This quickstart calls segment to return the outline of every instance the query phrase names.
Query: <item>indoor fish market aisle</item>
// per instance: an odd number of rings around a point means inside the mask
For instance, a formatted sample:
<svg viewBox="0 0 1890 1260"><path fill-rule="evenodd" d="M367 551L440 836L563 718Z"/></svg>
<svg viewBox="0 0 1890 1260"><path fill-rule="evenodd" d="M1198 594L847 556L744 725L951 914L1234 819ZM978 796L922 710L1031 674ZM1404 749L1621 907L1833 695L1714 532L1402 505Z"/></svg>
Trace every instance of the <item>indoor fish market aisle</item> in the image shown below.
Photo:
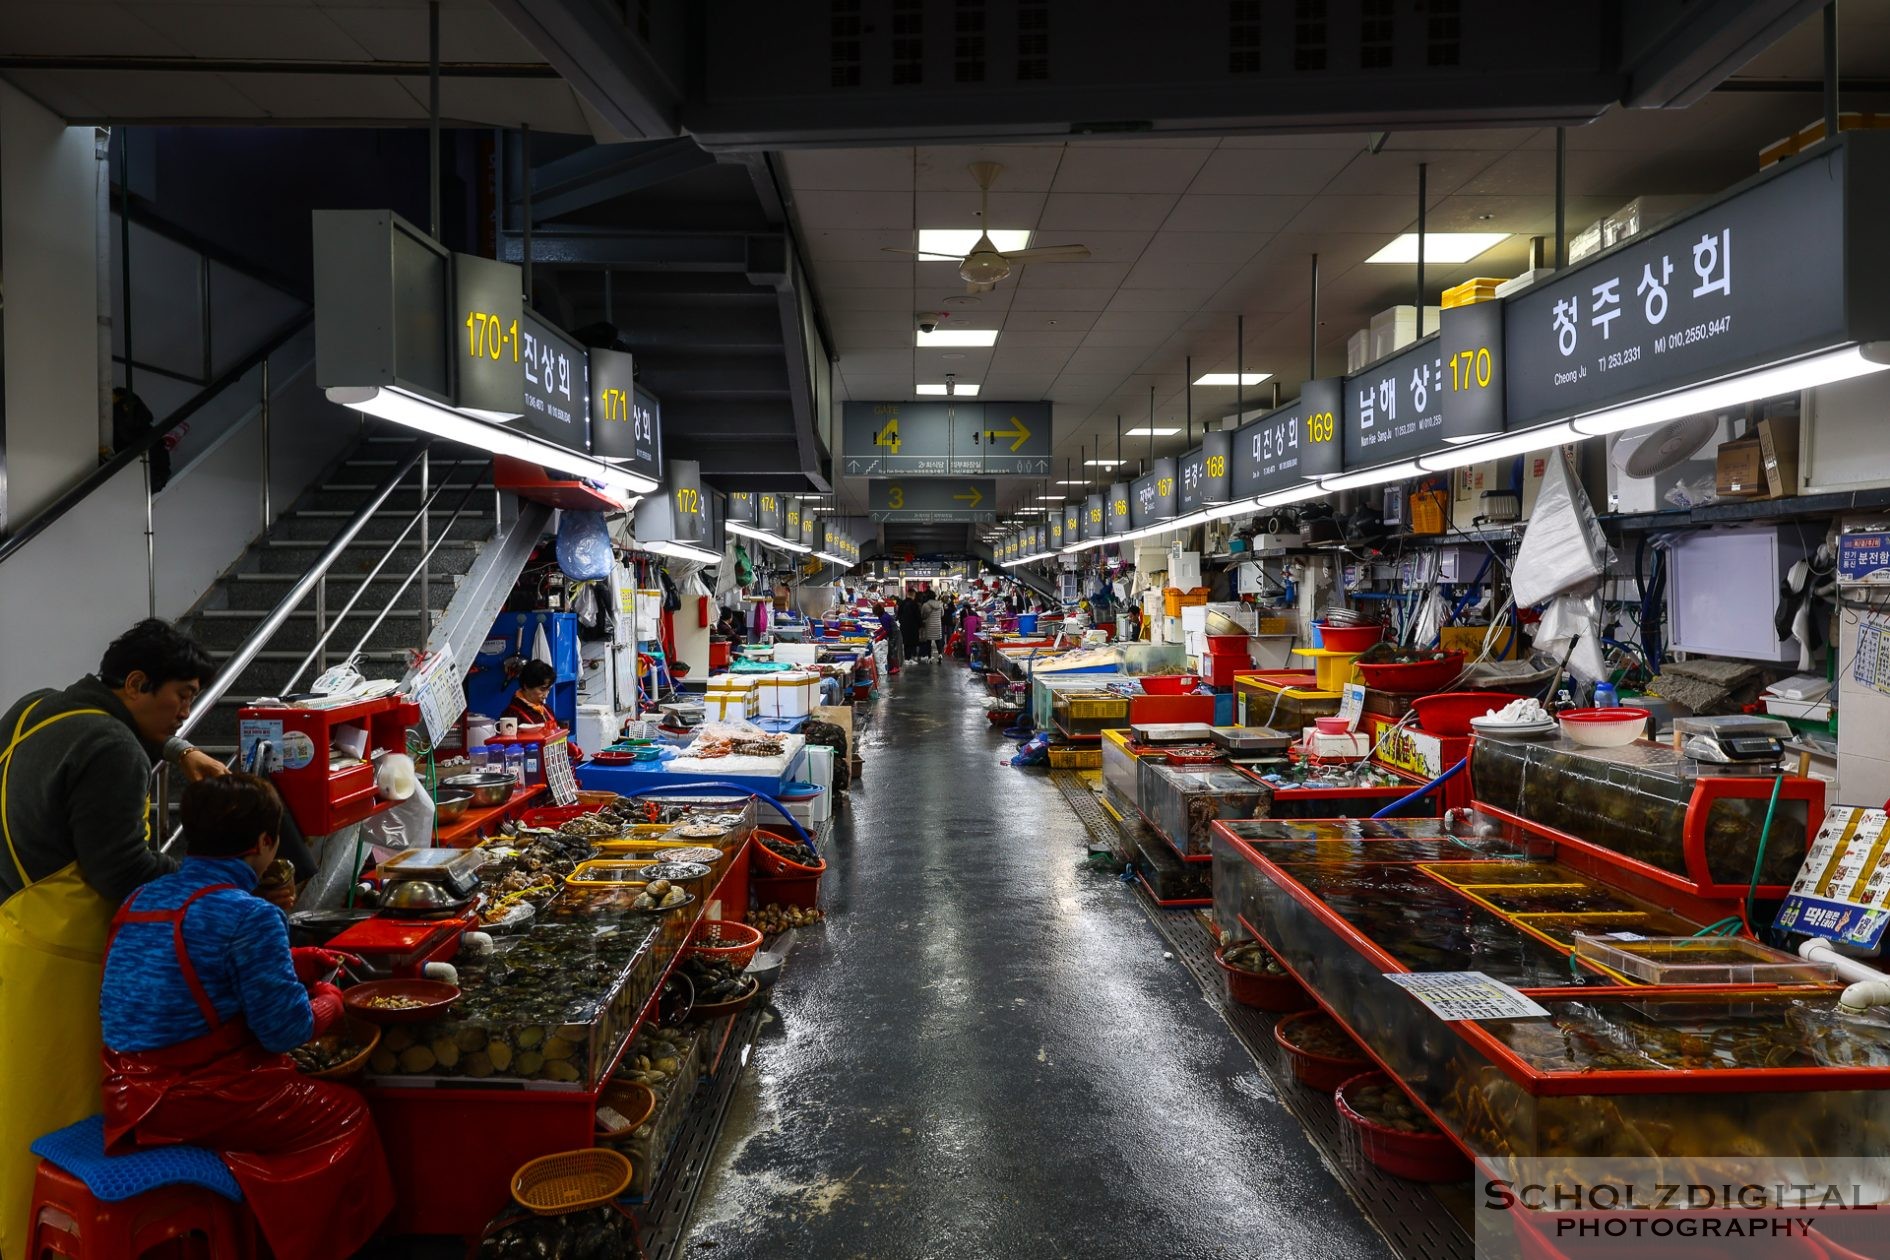
<svg viewBox="0 0 1890 1260"><path fill-rule="evenodd" d="M828 1257L1262 1256L1377 1257L1390 1254L1275 1097L1268 1082L1120 883L1084 869L1085 831L1052 784L1001 764L1009 745L989 732L962 668L910 665L877 705L868 737L870 774L837 818L825 887L826 925L802 933L709 1172L683 1255L721 1259L782 1254Z"/></svg>

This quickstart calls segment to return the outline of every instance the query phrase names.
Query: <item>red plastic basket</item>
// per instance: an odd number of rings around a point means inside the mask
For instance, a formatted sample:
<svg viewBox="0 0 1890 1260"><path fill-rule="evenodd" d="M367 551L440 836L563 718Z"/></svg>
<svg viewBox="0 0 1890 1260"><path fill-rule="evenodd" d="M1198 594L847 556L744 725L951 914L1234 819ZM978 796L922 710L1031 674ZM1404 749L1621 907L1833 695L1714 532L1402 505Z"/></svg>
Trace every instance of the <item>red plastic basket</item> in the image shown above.
<svg viewBox="0 0 1890 1260"><path fill-rule="evenodd" d="M1366 1084L1379 1084L1396 1089L1393 1079L1383 1072L1369 1071L1350 1078L1335 1088L1334 1099L1339 1114L1354 1127L1366 1159L1381 1170L1406 1179L1427 1182L1457 1181L1467 1177L1471 1171L1470 1161L1447 1135L1440 1132L1404 1133L1367 1118L1352 1105L1347 1095Z"/></svg>
<svg viewBox="0 0 1890 1260"><path fill-rule="evenodd" d="M1374 663L1358 662L1357 667L1366 686L1378 690L1403 694L1429 692L1448 685L1457 679L1463 670L1464 652L1454 651L1437 660L1406 663Z"/></svg>
<svg viewBox="0 0 1890 1260"><path fill-rule="evenodd" d="M708 958L727 962L737 969L744 969L750 964L763 939L763 934L747 924L731 920L706 919L699 921L689 940L690 951ZM719 944L707 943L712 936L723 942Z"/></svg>
<svg viewBox="0 0 1890 1260"><path fill-rule="evenodd" d="M788 877L810 877L817 880L827 867L824 859L812 866L794 862L779 855L760 841L765 837L788 842L786 837L765 829L756 829L753 853L753 870L765 876Z"/></svg>
<svg viewBox="0 0 1890 1260"><path fill-rule="evenodd" d="M1472 734L1471 719L1502 708L1520 697L1511 693L1483 691L1462 691L1417 697L1412 703L1420 727L1428 733L1447 737L1466 736Z"/></svg>
<svg viewBox="0 0 1890 1260"><path fill-rule="evenodd" d="M1143 676L1139 680L1144 695L1177 696L1189 694L1198 686L1201 680L1198 676L1190 674L1179 675L1155 675Z"/></svg>
<svg viewBox="0 0 1890 1260"><path fill-rule="evenodd" d="M1329 1018L1322 1011L1312 1010L1286 1016L1274 1026L1275 1041L1289 1056L1296 1079L1311 1088L1325 1092L1332 1091L1345 1081L1372 1066L1362 1054L1355 1057L1342 1058L1303 1050L1291 1038L1298 1029L1313 1020Z"/></svg>
<svg viewBox="0 0 1890 1260"><path fill-rule="evenodd" d="M1221 950L1215 950L1214 959L1226 975L1229 999L1237 1004L1278 1013L1292 1013L1312 1009L1316 1004L1304 987L1292 976L1271 976L1253 972L1230 965L1223 960Z"/></svg>

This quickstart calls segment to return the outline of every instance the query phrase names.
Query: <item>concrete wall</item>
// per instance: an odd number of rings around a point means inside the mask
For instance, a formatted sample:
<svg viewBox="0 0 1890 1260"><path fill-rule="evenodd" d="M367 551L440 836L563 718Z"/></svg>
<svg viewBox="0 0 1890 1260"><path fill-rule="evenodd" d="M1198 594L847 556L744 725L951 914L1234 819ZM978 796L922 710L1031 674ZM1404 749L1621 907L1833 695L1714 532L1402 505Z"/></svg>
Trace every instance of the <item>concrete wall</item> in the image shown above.
<svg viewBox="0 0 1890 1260"><path fill-rule="evenodd" d="M5 500L2 521L18 524L36 513L96 467L100 432L100 388L98 280L98 162L94 127L70 127L7 84L0 82L0 272L5 282Z"/></svg>

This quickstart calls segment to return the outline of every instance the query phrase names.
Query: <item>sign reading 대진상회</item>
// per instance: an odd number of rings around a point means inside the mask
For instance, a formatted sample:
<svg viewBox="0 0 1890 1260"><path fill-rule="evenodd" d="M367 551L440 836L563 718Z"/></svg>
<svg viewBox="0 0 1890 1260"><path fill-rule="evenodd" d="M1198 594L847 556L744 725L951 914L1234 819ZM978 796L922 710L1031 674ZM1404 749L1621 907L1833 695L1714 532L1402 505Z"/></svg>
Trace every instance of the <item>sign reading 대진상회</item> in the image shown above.
<svg viewBox="0 0 1890 1260"><path fill-rule="evenodd" d="M1297 400L1248 422L1233 434L1229 492L1230 501L1242 501L1297 486L1323 475L1337 474L1342 468L1342 446L1339 435L1343 382L1335 378L1305 382Z"/></svg>

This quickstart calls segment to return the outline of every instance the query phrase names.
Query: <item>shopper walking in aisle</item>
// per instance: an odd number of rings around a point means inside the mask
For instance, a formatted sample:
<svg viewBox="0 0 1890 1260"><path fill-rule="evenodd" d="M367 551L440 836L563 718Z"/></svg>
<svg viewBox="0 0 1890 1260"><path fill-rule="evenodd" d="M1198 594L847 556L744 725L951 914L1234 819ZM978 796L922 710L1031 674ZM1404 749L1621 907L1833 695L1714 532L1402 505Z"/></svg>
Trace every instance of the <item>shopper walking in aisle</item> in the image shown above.
<svg viewBox="0 0 1890 1260"><path fill-rule="evenodd" d="M920 606L920 620L921 656L929 662L935 662L940 659L943 628L943 605L934 592L926 591Z"/></svg>
<svg viewBox="0 0 1890 1260"><path fill-rule="evenodd" d="M919 659L921 620L918 601L909 594L902 594L898 602L896 614L904 647L904 659L909 662Z"/></svg>
<svg viewBox="0 0 1890 1260"><path fill-rule="evenodd" d="M887 645L888 655L888 673L897 672L902 665L904 657L903 648L903 637L893 611L895 607L893 601L887 600L876 604L874 609Z"/></svg>
<svg viewBox="0 0 1890 1260"><path fill-rule="evenodd" d="M27 1150L32 1140L100 1111L97 1063L101 1045L98 1000L103 955L112 914L129 893L177 866L153 847L148 788L154 761L166 757L191 781L224 774L223 766L176 735L215 668L201 646L155 618L135 625L106 649L97 672L62 690L38 691L19 700L0 721L0 979L0 1132L0 1257L24 1256L36 1158Z"/></svg>

